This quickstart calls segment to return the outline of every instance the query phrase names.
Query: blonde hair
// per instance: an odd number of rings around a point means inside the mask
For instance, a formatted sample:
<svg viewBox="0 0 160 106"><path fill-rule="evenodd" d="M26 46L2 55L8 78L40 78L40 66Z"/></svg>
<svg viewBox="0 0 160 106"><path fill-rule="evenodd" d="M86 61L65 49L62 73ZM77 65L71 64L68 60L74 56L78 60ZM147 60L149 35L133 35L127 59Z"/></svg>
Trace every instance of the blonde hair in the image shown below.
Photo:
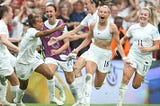
<svg viewBox="0 0 160 106"><path fill-rule="evenodd" d="M158 19L157 15L156 8L155 8L152 6L148 6L143 8L142 9L142 10L146 10L150 12L149 13L150 18L149 23L150 23L155 26L159 25L158 24L158 20L157 17Z"/></svg>

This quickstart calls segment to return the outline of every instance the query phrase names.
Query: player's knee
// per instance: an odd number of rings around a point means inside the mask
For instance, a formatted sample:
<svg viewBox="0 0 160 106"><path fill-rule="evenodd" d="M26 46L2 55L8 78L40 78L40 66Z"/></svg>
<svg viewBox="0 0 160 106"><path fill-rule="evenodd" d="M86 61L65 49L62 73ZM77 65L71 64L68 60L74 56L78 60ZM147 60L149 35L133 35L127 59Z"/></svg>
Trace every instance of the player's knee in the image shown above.
<svg viewBox="0 0 160 106"><path fill-rule="evenodd" d="M130 79L127 75L124 75L123 78L123 83L128 84Z"/></svg>
<svg viewBox="0 0 160 106"><path fill-rule="evenodd" d="M45 77L49 80L53 79L53 74L51 73L52 74L49 74Z"/></svg>
<svg viewBox="0 0 160 106"><path fill-rule="evenodd" d="M95 89L99 90L101 88L102 84L103 83L98 83L94 82L94 85Z"/></svg>
<svg viewBox="0 0 160 106"><path fill-rule="evenodd" d="M134 83L133 82L132 86L134 89L138 89L141 85L142 84Z"/></svg>
<svg viewBox="0 0 160 106"><path fill-rule="evenodd" d="M98 90L102 87L100 86L95 86L95 89Z"/></svg>
<svg viewBox="0 0 160 106"><path fill-rule="evenodd" d="M71 83L75 80L72 78L66 77L66 80L68 84L73 84Z"/></svg>
<svg viewBox="0 0 160 106"><path fill-rule="evenodd" d="M22 90L26 90L28 85L28 83L24 83L19 85L21 86L19 88Z"/></svg>
<svg viewBox="0 0 160 106"><path fill-rule="evenodd" d="M73 70L77 72L77 70L79 70L77 65L74 65L73 68Z"/></svg>

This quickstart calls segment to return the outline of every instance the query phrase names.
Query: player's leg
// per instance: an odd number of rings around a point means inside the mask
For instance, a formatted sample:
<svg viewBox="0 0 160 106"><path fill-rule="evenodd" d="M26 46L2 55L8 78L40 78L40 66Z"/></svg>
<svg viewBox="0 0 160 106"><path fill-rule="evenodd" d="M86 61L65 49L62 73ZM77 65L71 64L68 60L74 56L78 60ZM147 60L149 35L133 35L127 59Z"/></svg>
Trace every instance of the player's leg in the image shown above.
<svg viewBox="0 0 160 106"><path fill-rule="evenodd" d="M16 106L16 104L11 103L6 100L7 90L8 81L7 80L3 80L3 85L1 82L0 85L0 96L1 94L0 99L0 104L4 106Z"/></svg>
<svg viewBox="0 0 160 106"><path fill-rule="evenodd" d="M128 88L128 84L130 80L136 69L129 65L130 64L126 64L125 63L123 72L123 76L119 89L118 103L117 106L122 106L123 101L127 90Z"/></svg>
<svg viewBox="0 0 160 106"><path fill-rule="evenodd" d="M35 72L42 74L45 78L46 76L46 79L50 80L54 78L53 77L54 74L50 69L47 64L43 63L39 65L35 70ZM53 66L53 68L54 68L54 67Z"/></svg>
<svg viewBox="0 0 160 106"><path fill-rule="evenodd" d="M95 88L98 90L99 90L101 86L102 86L107 74L108 73L103 73L99 71L96 71L94 83Z"/></svg>
<svg viewBox="0 0 160 106"><path fill-rule="evenodd" d="M143 59L142 58L141 62L137 62L138 68L135 74L132 84L133 88L137 89L138 88L141 86L144 81L144 77L147 73L150 68L151 64L152 64L152 60L147 58L145 59L147 60Z"/></svg>
<svg viewBox="0 0 160 106"><path fill-rule="evenodd" d="M19 79L20 84L19 88L16 93L16 98L13 100L14 102L15 103L19 106L25 106L25 104L23 102L23 98L25 93L25 89L26 90L28 85L29 79L25 80L23 80Z"/></svg>
<svg viewBox="0 0 160 106"><path fill-rule="evenodd" d="M6 76L6 77L10 82L11 86L12 98L15 98L17 90L19 89L19 81L14 71L10 76Z"/></svg>
<svg viewBox="0 0 160 106"><path fill-rule="evenodd" d="M47 83L50 97L50 103L56 103L58 105L63 105L64 103L56 98L55 93L55 76L53 76L53 78L49 80L47 80ZM57 69L58 68L57 65L53 64L47 64L49 68L52 72L52 73L56 73L55 72Z"/></svg>
<svg viewBox="0 0 160 106"><path fill-rule="evenodd" d="M140 87L144 80L144 76L142 76L137 73L136 73L133 80L132 85L134 89L136 89Z"/></svg>
<svg viewBox="0 0 160 106"><path fill-rule="evenodd" d="M55 75L54 79L55 77L55 87L59 89L60 91L60 100L64 102L66 100L66 96L64 88L59 81Z"/></svg>
<svg viewBox="0 0 160 106"><path fill-rule="evenodd" d="M84 91L83 93L84 87L84 80L82 76L81 70L84 68L85 64L85 59L83 57L79 57L73 67L73 71L75 75L75 79L77 86L81 86L79 87L78 87L77 91L78 95L77 93L78 99L77 97L78 100L76 101L81 101L84 95Z"/></svg>
<svg viewBox="0 0 160 106"><path fill-rule="evenodd" d="M90 101L92 90L93 79L93 75L97 68L97 64L91 61L86 61L86 70L85 85L85 91L84 89L85 95L85 105L89 105L90 103Z"/></svg>
<svg viewBox="0 0 160 106"><path fill-rule="evenodd" d="M58 100L55 96L55 79L53 75L53 78L49 80L47 80L47 84L49 92L50 102L51 103L57 103L55 104L60 105L64 104L62 101ZM54 74L58 67L57 60L53 58L47 58L46 57L45 62L48 66L52 73Z"/></svg>

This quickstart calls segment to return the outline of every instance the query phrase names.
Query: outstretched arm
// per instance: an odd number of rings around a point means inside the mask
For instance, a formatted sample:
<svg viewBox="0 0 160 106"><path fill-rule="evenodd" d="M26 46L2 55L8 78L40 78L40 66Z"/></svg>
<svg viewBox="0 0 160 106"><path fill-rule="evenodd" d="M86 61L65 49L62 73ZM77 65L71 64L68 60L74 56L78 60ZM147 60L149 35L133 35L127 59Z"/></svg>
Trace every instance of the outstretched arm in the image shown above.
<svg viewBox="0 0 160 106"><path fill-rule="evenodd" d="M49 40L48 44L49 46L54 44L59 41L69 37L71 35L73 35L82 29L84 27L82 25L78 25L76 28L70 31L65 33L62 35L58 37L53 37Z"/></svg>
<svg viewBox="0 0 160 106"><path fill-rule="evenodd" d="M90 42L93 36L93 28L95 24L95 22L92 22L89 28L89 30L88 34L85 34L86 37L84 41L75 49L74 50L73 52L77 53L83 48L87 46Z"/></svg>
<svg viewBox="0 0 160 106"><path fill-rule="evenodd" d="M63 24L59 26L49 30L46 30L37 32L35 36L38 37L46 36L51 34L52 33L56 31L63 31L63 30L65 26L65 24Z"/></svg>
<svg viewBox="0 0 160 106"><path fill-rule="evenodd" d="M115 39L117 48L123 60L125 58L125 54L121 43L119 39L118 30L115 24L111 24L112 32L114 39ZM123 39L123 38L122 37L122 39ZM124 41L123 42L124 44Z"/></svg>
<svg viewBox="0 0 160 106"><path fill-rule="evenodd" d="M53 55L60 54L61 53L69 47L69 40L67 38L63 40L64 42L64 43L59 49L55 50L54 49L52 50L51 51L52 56Z"/></svg>

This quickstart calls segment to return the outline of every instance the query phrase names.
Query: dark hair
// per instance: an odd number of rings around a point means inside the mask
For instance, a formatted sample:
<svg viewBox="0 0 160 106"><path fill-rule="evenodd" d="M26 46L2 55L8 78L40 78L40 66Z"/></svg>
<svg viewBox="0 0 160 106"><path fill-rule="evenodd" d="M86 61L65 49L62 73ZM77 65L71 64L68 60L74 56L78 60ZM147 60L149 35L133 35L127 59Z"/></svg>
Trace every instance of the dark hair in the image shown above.
<svg viewBox="0 0 160 106"><path fill-rule="evenodd" d="M9 12L9 8L8 7L4 5L0 5L0 19L2 19L4 15L5 12Z"/></svg>
<svg viewBox="0 0 160 106"><path fill-rule="evenodd" d="M91 0L90 1L92 4L95 3L97 8L99 5L99 1L101 0Z"/></svg>
<svg viewBox="0 0 160 106"><path fill-rule="evenodd" d="M101 6L105 5L109 7L110 9L112 2L111 1L113 0L99 0L99 5Z"/></svg>
<svg viewBox="0 0 160 106"><path fill-rule="evenodd" d="M28 16L28 20L29 26L33 27L33 24L35 24L37 18L40 18L40 16L32 14L29 14Z"/></svg>
<svg viewBox="0 0 160 106"><path fill-rule="evenodd" d="M26 21L22 22L23 25L28 26L29 26L29 24L28 20L24 20Z"/></svg>
<svg viewBox="0 0 160 106"><path fill-rule="evenodd" d="M57 9L55 5L53 4L49 4L45 7L49 7L50 6L54 8L54 9L56 13Z"/></svg>
<svg viewBox="0 0 160 106"><path fill-rule="evenodd" d="M95 3L96 5L97 8L100 4L100 6L106 5L110 7L111 3L112 0L90 0L91 3Z"/></svg>
<svg viewBox="0 0 160 106"><path fill-rule="evenodd" d="M119 19L123 20L124 19L120 16L116 16L114 19L116 20Z"/></svg>

